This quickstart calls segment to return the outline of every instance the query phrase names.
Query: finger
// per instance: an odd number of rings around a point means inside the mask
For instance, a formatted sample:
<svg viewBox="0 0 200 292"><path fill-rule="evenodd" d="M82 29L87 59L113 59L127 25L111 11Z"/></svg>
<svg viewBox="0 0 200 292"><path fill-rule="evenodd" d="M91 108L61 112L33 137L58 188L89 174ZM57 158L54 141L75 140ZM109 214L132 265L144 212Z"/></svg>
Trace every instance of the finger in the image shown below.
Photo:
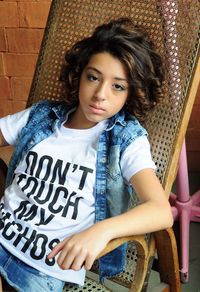
<svg viewBox="0 0 200 292"><path fill-rule="evenodd" d="M85 262L84 266L86 270L90 270L91 269L96 257L94 255L90 254L89 254L86 259Z"/></svg>
<svg viewBox="0 0 200 292"><path fill-rule="evenodd" d="M50 259L56 256L64 247L68 239L66 239L62 241L56 245L53 249L48 255L48 257L47 255L48 259Z"/></svg>
<svg viewBox="0 0 200 292"><path fill-rule="evenodd" d="M76 254L73 252L67 249L66 245L65 247L61 252L58 257L57 262L57 263L60 267L62 269L67 270L65 269L70 269L71 266L74 260Z"/></svg>
<svg viewBox="0 0 200 292"><path fill-rule="evenodd" d="M83 251L77 255L74 259L74 260L71 265L70 269L72 269L76 271L80 270L85 264L85 262L87 254L87 253Z"/></svg>

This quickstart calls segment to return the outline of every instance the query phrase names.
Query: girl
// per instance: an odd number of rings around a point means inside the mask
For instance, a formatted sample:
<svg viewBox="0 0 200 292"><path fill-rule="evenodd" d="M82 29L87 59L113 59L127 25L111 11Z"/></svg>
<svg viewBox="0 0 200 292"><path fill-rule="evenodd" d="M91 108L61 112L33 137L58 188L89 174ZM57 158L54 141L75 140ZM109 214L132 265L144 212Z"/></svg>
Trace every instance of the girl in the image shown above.
<svg viewBox="0 0 200 292"><path fill-rule="evenodd" d="M152 160L146 131L139 122L144 120L146 115L159 101L161 94L161 86L163 79L163 70L160 57L154 50L146 35L138 28L134 27L131 20L122 18L97 27L92 35L75 44L66 54L66 64L62 74L62 80L66 83L67 93L66 101L61 103L45 101L40 102L22 112L0 119L0 142L1 146L9 144L15 145L15 150L9 166L6 191L0 206L0 223L0 272L9 284L19 291L62 291L64 281L84 285L85 271L90 269L96 257L110 240L118 237L148 233L172 226L172 216L169 203L160 183L155 174L155 166ZM125 246L122 246L100 260L100 279L120 273L124 267ZM140 203L132 209L130 203L136 200L135 192Z"/></svg>

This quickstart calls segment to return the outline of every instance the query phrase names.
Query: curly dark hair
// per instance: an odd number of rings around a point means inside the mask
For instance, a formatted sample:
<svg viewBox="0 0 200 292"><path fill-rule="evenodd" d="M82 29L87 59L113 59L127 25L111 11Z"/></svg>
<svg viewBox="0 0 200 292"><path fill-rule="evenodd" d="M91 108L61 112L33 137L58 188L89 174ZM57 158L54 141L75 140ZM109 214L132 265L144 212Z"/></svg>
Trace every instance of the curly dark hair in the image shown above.
<svg viewBox="0 0 200 292"><path fill-rule="evenodd" d="M148 37L147 33L139 27L133 25L132 21L128 18L121 18L99 26L95 29L92 35L74 44L70 50L66 53L65 57L66 63L63 68L61 76L61 80L65 82L67 90L67 103L70 105L78 105L78 95L80 78L83 70L88 63L92 55L103 52L108 52L114 57L118 58L126 67L128 74L128 79L129 89L127 101L125 105L127 111L143 122L147 113L157 104L161 97L161 88L164 77L164 71L160 55L155 50L153 44Z"/></svg>

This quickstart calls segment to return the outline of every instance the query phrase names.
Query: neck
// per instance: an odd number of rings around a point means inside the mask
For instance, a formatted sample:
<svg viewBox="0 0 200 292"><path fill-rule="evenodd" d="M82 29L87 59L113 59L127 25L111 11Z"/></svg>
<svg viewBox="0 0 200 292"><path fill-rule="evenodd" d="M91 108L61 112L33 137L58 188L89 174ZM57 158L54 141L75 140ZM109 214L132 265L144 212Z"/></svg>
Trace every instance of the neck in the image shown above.
<svg viewBox="0 0 200 292"><path fill-rule="evenodd" d="M69 119L65 122L64 126L68 128L75 129L87 129L91 128L97 124L92 122L91 122L85 119L84 121L82 118L82 121L79 117L79 115L77 115L77 111L73 113L67 118Z"/></svg>

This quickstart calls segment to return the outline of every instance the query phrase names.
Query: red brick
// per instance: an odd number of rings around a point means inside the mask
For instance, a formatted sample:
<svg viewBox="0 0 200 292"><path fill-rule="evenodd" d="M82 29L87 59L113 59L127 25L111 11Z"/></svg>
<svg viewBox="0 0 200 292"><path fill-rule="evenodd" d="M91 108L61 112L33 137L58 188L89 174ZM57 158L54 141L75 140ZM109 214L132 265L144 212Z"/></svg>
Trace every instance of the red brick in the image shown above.
<svg viewBox="0 0 200 292"><path fill-rule="evenodd" d="M12 109L12 102L7 100L8 101L4 100L6 101L1 102L3 101L0 101L0 118L5 116L9 114L12 114L13 110Z"/></svg>
<svg viewBox="0 0 200 292"><path fill-rule="evenodd" d="M200 129L200 106L196 104L195 104L192 110L192 112L189 123L188 128L194 129L192 128ZM200 150L200 145L199 148Z"/></svg>
<svg viewBox="0 0 200 292"><path fill-rule="evenodd" d="M11 91L9 79L8 77L0 77L0 98L1 100L10 99L11 97Z"/></svg>
<svg viewBox="0 0 200 292"><path fill-rule="evenodd" d="M20 27L26 27L39 28L43 28L45 27L48 14L50 6L50 2L42 1L44 2L36 2L30 1L28 2L18 2L19 8L19 15Z"/></svg>
<svg viewBox="0 0 200 292"><path fill-rule="evenodd" d="M12 112L13 114L17 112L21 111L26 108L26 102L24 101L12 101Z"/></svg>
<svg viewBox="0 0 200 292"><path fill-rule="evenodd" d="M5 34L5 29L4 28L0 28L0 51L7 51L7 44Z"/></svg>
<svg viewBox="0 0 200 292"><path fill-rule="evenodd" d="M44 30L42 29L7 29L6 33L7 35L8 44L9 52L32 53L38 53L43 35Z"/></svg>
<svg viewBox="0 0 200 292"><path fill-rule="evenodd" d="M4 102L0 101L0 118L9 114L13 114L22 110L25 109L26 105L26 102L24 101L17 101L5 100Z"/></svg>
<svg viewBox="0 0 200 292"><path fill-rule="evenodd" d="M3 59L3 53L0 53L0 76L4 76L5 75L5 71Z"/></svg>
<svg viewBox="0 0 200 292"><path fill-rule="evenodd" d="M32 80L32 78L11 78L11 86L13 94L13 99L15 100L26 101L28 97Z"/></svg>
<svg viewBox="0 0 200 292"><path fill-rule="evenodd" d="M17 7L17 3L16 1L8 2L4 1L0 1L0 27L17 27L19 26L18 17Z"/></svg>
<svg viewBox="0 0 200 292"><path fill-rule="evenodd" d="M200 151L200 129L196 128L194 129L188 129L186 135L186 142L187 150L190 151Z"/></svg>
<svg viewBox="0 0 200 292"><path fill-rule="evenodd" d="M18 2L52 2L52 0L0 0L0 1L11 2L15 1Z"/></svg>
<svg viewBox="0 0 200 292"><path fill-rule="evenodd" d="M200 105L200 83L198 89L195 100L195 105Z"/></svg>
<svg viewBox="0 0 200 292"><path fill-rule="evenodd" d="M3 56L5 68L5 73L7 76L16 77L32 77L35 69L35 66L37 58L38 55L34 54L11 54L7 53L3 55Z"/></svg>
<svg viewBox="0 0 200 292"><path fill-rule="evenodd" d="M190 152L190 150L187 154L188 170L192 172L192 171L196 172L200 172L200 151L196 152L198 151Z"/></svg>

